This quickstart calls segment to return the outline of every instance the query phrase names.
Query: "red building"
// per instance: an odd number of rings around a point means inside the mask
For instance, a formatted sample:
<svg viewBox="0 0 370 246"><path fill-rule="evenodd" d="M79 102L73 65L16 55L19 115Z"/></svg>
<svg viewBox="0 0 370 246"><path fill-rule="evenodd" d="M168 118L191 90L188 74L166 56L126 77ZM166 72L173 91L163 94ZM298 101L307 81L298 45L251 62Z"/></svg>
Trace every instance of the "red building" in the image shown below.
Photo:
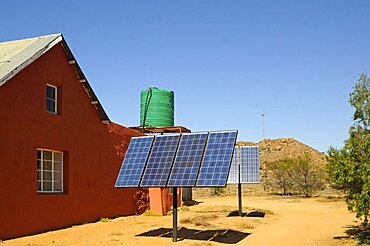
<svg viewBox="0 0 370 246"><path fill-rule="evenodd" d="M131 137L140 135L140 133L111 122L92 89L61 34L0 43L0 194L0 239L7 239L65 227L86 222L95 221L103 217L110 217L142 213L147 207L147 189L115 189L114 183Z"/></svg>

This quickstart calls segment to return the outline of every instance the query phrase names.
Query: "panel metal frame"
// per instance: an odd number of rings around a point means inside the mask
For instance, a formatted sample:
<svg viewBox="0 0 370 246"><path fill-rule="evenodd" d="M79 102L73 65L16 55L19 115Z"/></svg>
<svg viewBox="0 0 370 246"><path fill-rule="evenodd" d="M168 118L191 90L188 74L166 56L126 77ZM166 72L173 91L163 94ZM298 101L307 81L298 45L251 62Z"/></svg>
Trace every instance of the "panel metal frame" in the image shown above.
<svg viewBox="0 0 370 246"><path fill-rule="evenodd" d="M153 141L154 143L155 137L153 136L144 136L140 137L132 137L127 150L126 153L125 159L124 159L122 164L118 175L115 183L115 187L123 188L123 187L127 188L132 187L139 187L142 179L143 174L147 164L149 155L153 146ZM127 186L118 185L118 182L124 167L127 154L130 149L130 146L133 142L133 140L138 139L142 139L145 138L150 138L152 139L144 164L141 171L140 178L137 183L137 186L133 185L125 185Z"/></svg>
<svg viewBox="0 0 370 246"><path fill-rule="evenodd" d="M195 187L197 180L199 172L203 159L204 154L208 139L209 133L210 132L199 132L195 133L185 133L181 134L181 137L177 151L169 177L167 184L168 187ZM184 138L184 136L193 136L195 135L206 135L204 143L201 149L197 149L196 151L202 151L199 161L193 160L191 163L192 167L185 167L188 168L193 169L194 165L198 165L193 184L192 185L188 184L184 184L184 182L181 183L183 184L174 185L176 184L171 184L172 182L171 181L175 182L178 179L172 178L175 174L174 171L177 166L175 166L181 164L177 162L178 158L182 158L179 155L179 151L181 151L182 146L182 142ZM187 172L184 173L187 174ZM194 156L196 155L191 155Z"/></svg>
<svg viewBox="0 0 370 246"><path fill-rule="evenodd" d="M156 136L154 141L153 142L152 148L148 158L147 161L145 169L142 175L142 178L139 186L145 188L150 188L161 187L159 188L167 187L168 180L172 169L173 163L177 153L177 151L181 137L181 134L168 134L164 135L158 135ZM147 174L148 170L148 168L151 162L150 163L151 158L157 158L156 156L152 156L158 154L152 151L157 147L156 144L157 139L167 137L172 137L170 136L177 137L178 137L176 148L173 155L173 156L170 157L172 158L170 168L169 168L167 176L166 181L163 185L156 185L144 184L142 183L147 183L146 181L147 175L154 175L152 174Z"/></svg>
<svg viewBox="0 0 370 246"><path fill-rule="evenodd" d="M203 188L210 187L226 187L229 174L230 170L230 168L234 153L234 147L236 143L238 132L238 130L227 130L223 131L213 131L209 132L209 133L206 145L204 152L202 161L199 170L195 187L205 187ZM199 184L199 177L200 177L202 173L202 169L204 165L204 160L206 156L207 149L209 144L209 139L210 141L211 134L217 134L219 133L235 133L235 137L233 145L233 149L232 151L230 160L228 164L228 169L225 181L223 185L203 184Z"/></svg>

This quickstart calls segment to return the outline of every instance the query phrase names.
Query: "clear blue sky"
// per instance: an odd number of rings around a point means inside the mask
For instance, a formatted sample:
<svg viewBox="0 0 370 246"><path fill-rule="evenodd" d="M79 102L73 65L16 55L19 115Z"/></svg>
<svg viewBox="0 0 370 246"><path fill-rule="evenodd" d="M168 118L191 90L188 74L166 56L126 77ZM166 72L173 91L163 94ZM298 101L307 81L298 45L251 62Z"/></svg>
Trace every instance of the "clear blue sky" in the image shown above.
<svg viewBox="0 0 370 246"><path fill-rule="evenodd" d="M194 131L228 129L239 129L239 140L258 141L262 139L262 120L259 114L265 111L265 134L267 138L292 137L324 152L331 146L341 147L348 134L353 110L348 103L348 96L360 73L370 73L370 0L297 1L108 1L27 1L3 0L0 27L0 41L24 38L54 33L63 33L70 47L111 119L125 126L139 125L139 99L140 91L152 86L173 90L175 94L175 123L189 128Z"/></svg>

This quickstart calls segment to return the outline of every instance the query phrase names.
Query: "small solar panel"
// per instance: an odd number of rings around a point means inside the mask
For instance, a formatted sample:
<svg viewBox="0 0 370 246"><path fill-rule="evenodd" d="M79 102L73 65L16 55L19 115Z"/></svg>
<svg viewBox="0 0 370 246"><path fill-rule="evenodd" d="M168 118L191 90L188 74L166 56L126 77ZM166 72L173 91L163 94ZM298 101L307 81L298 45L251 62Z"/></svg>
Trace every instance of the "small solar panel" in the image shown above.
<svg viewBox="0 0 370 246"><path fill-rule="evenodd" d="M118 176L114 187L138 187L139 185L142 174L153 142L154 136L148 136L144 137L133 137L130 142L123 162Z"/></svg>
<svg viewBox="0 0 370 246"><path fill-rule="evenodd" d="M235 147L231 165L230 168L229 174L227 182L227 184L238 184L239 180L239 175L238 158L238 147Z"/></svg>
<svg viewBox="0 0 370 246"><path fill-rule="evenodd" d="M240 183L246 183L244 184L253 183L260 183L259 176L259 150L258 146L240 146ZM231 166L229 175L227 183L230 184L236 184L239 182L238 173L238 149L236 146L233 159Z"/></svg>
<svg viewBox="0 0 370 246"><path fill-rule="evenodd" d="M170 176L168 183L168 186L173 187L190 187L195 186L195 184L203 154L208 135L208 132L204 133L184 133L181 138L176 156Z"/></svg>
<svg viewBox="0 0 370 246"><path fill-rule="evenodd" d="M228 175L233 154L234 150L235 143L237 135L237 131L224 131L222 132L210 132L203 159L203 161L198 177L197 182L197 186L202 187L211 187L225 186L227 181Z"/></svg>
<svg viewBox="0 0 370 246"><path fill-rule="evenodd" d="M259 148L256 146L241 146L240 149L241 172L241 183L259 183L260 164L259 163Z"/></svg>
<svg viewBox="0 0 370 246"><path fill-rule="evenodd" d="M167 183L176 152L179 143L180 135L179 134L175 135L160 135L156 136L144 173L142 179L140 186L143 187L165 187Z"/></svg>

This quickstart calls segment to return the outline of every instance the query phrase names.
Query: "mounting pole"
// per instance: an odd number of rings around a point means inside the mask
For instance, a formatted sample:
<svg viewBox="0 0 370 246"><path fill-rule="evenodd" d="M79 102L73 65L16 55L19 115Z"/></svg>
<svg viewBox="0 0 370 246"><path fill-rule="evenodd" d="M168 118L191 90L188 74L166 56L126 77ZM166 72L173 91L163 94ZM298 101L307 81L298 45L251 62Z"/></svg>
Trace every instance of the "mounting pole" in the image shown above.
<svg viewBox="0 0 370 246"><path fill-rule="evenodd" d="M171 241L176 242L177 242L177 187L173 187L173 240Z"/></svg>
<svg viewBox="0 0 370 246"><path fill-rule="evenodd" d="M239 216L242 217L242 195L241 178L241 174L240 151L240 146L238 146L238 154L237 158L238 162L238 198L239 212Z"/></svg>

